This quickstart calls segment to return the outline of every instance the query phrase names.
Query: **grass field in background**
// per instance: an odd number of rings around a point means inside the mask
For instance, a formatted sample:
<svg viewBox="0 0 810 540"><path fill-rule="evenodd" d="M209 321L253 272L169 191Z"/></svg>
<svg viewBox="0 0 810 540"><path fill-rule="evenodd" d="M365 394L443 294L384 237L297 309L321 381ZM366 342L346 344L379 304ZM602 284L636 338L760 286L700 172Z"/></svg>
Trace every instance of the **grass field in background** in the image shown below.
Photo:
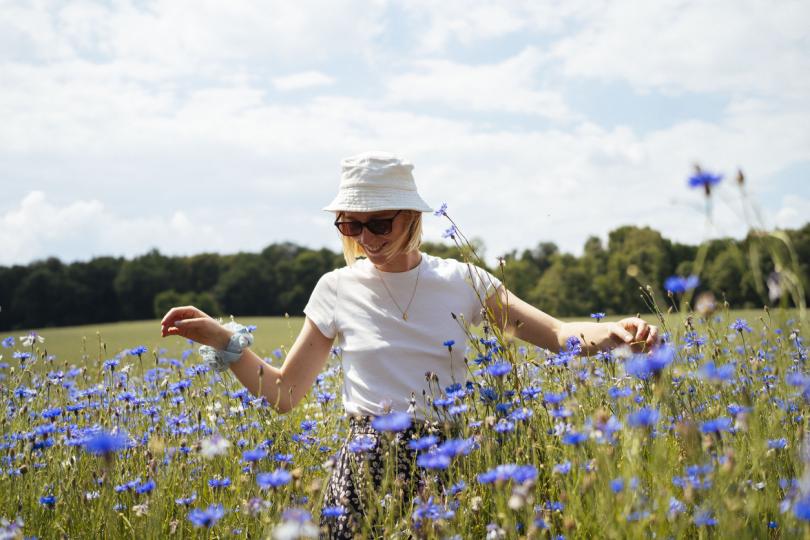
<svg viewBox="0 0 810 540"><path fill-rule="evenodd" d="M44 328L33 330L46 339L44 345L50 355L54 355L60 360L74 363L85 354L91 359L99 359L99 342L106 344L106 353L100 354L102 361L124 351L143 344L151 351L166 349L166 355L177 355L188 346L187 340L174 336L162 338L160 334L160 320L133 321L66 327ZM257 326L253 350L262 356L270 356L274 350L280 347L288 348L295 339L303 323L304 317L247 317L237 319L241 324ZM12 336L19 337L29 332L21 330L9 330L0 332L0 336Z"/></svg>
<svg viewBox="0 0 810 540"><path fill-rule="evenodd" d="M188 345L187 341L178 337L161 338L159 319L142 321L135 321L66 327L44 328L33 330L46 339L45 348L60 361L76 365L85 355L92 361L104 360L137 346L144 345L151 351L166 350L166 356L178 356ZM245 317L236 319L243 325L256 325L254 351L262 357L271 357L277 348L289 349L303 324L304 317ZM755 321L768 316L764 310L731 310L726 319L744 318L750 321ZM781 324L791 319L798 321L798 312L794 310L772 310L770 316ZM666 315L666 324L671 328L683 326L686 317L677 313ZM0 330L0 338L7 336L18 337L27 334L30 330ZM649 323L658 324L653 315L641 314ZM615 321L625 316L609 316L604 321ZM99 352L99 342L107 347Z"/></svg>

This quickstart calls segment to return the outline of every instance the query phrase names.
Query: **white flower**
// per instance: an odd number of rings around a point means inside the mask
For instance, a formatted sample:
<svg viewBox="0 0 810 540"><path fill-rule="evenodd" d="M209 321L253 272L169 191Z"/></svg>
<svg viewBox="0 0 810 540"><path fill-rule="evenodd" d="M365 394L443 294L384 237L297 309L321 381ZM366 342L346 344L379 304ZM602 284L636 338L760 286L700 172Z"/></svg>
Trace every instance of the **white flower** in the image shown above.
<svg viewBox="0 0 810 540"><path fill-rule="evenodd" d="M231 444L227 439L215 433L211 438L205 439L201 441L201 448L200 452L205 458L210 459L218 455L222 455L226 453Z"/></svg>
<svg viewBox="0 0 810 540"><path fill-rule="evenodd" d="M294 521L284 521L273 530L273 538L277 540L296 540L304 538L317 538L319 534L319 529L312 522L306 522L302 523Z"/></svg>
<svg viewBox="0 0 810 540"><path fill-rule="evenodd" d="M34 332L30 332L27 336L20 336L21 344L26 347L30 347L36 342L40 343L44 343L45 339L43 336L39 335Z"/></svg>

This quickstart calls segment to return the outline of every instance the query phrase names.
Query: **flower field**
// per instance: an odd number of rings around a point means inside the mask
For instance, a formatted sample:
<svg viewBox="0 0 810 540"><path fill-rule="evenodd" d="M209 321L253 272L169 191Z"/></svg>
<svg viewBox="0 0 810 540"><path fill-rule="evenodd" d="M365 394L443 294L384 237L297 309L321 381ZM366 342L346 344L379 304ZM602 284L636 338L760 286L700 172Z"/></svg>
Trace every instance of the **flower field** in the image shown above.
<svg viewBox="0 0 810 540"><path fill-rule="evenodd" d="M412 441L423 486L413 499L402 498L409 487L389 471L368 512L379 519L374 533L389 537L465 538L720 537L751 538L804 536L810 519L809 479L803 476L808 450L802 444L810 388L803 328L790 312L762 312L758 318L739 319L727 312L704 319L669 316L665 343L654 352L637 354L621 350L590 356L579 355L576 344L558 354L524 347L486 330L470 336L470 342L439 345L466 348L470 374L468 383L440 387L429 397L438 430ZM75 359L44 356L43 335L6 336L0 362L0 389L4 405L0 451L0 537L252 537L295 538L317 536L322 510L328 520L343 509L320 507L331 459L345 437L347 425L341 407L339 350L305 402L289 415L278 415L268 404L248 394L232 377L209 371L191 345L176 356L138 346L125 353L85 365ZM391 438L410 421L392 415L384 427ZM351 449L361 453L369 449L359 440Z"/></svg>

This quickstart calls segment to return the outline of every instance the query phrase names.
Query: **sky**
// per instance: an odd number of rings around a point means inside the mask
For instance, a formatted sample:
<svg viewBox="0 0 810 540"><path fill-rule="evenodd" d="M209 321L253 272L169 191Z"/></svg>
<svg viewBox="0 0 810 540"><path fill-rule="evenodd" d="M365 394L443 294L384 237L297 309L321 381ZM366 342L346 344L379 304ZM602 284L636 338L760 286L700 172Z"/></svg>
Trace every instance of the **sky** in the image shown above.
<svg viewBox="0 0 810 540"><path fill-rule="evenodd" d="M396 152L412 161L419 192L434 208L444 204L464 235L482 239L488 259L550 241L569 253L581 253L585 240L624 225L651 226L672 240L695 244L709 237L743 237L749 226L798 227L810 220L810 5L806 0L690 0L440 1L214 1L202 0L28 1L0 0L0 265L24 264L53 255L69 262L104 255L136 256L154 248L169 254L257 252L270 243L288 241L312 248L341 249L331 214L321 210L337 193L341 158L369 150ZM716 190L709 222L703 194L686 186L695 164L726 177ZM738 167L745 172L745 196L759 208L760 222L747 222L735 178ZM440 242L449 223L443 218L425 214L425 240Z"/></svg>

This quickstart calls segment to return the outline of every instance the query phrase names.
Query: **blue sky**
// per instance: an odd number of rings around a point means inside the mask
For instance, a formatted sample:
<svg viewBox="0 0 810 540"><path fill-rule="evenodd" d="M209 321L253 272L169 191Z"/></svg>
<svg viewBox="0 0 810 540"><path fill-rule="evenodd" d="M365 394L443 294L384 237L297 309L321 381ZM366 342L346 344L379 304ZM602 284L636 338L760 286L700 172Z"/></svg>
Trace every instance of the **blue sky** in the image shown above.
<svg viewBox="0 0 810 540"><path fill-rule="evenodd" d="M436 206L444 202L463 231L484 241L488 257L550 241L578 254L586 238L625 224L650 225L674 240L695 243L709 236L743 236L748 226L740 216L740 195L731 181L718 188L712 227L706 228L701 194L685 187L694 162L733 179L739 166L746 172L748 194L761 207L766 227L800 227L810 214L810 4L802 1L593 1L443 1L217 2L183 0L80 2L2 2L0 16L0 264L24 263L52 255L69 261L107 254L133 256L154 247L171 254L257 250L274 241L292 241L306 246L340 248L328 214L319 210L335 195L341 157L373 149L399 152L414 161L416 180L425 199ZM426 215L426 239L440 241L446 222Z"/></svg>

